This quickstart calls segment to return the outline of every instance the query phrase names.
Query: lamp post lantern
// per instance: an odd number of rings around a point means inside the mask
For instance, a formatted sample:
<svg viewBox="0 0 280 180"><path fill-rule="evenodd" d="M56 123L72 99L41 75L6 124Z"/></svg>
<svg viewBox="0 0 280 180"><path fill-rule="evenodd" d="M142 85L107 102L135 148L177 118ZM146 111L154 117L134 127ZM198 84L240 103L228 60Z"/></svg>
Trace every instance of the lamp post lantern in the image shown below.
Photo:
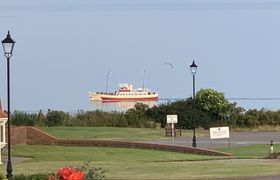
<svg viewBox="0 0 280 180"><path fill-rule="evenodd" d="M195 77L197 69L198 66L195 64L194 59L192 63L190 66L191 73L193 77L193 136L192 143L192 147L197 147L196 143L196 139L195 124Z"/></svg>
<svg viewBox="0 0 280 180"><path fill-rule="evenodd" d="M6 170L7 172L6 176L8 180L12 180L13 178L12 170L11 155L11 146L10 135L11 137L10 128L10 123L11 125L10 118L10 59L12 56L13 51L15 43L15 41L11 38L9 30L8 33L5 39L3 40L2 41L3 48L5 57L7 58L7 105L8 121L7 119L8 127L8 153L7 166Z"/></svg>

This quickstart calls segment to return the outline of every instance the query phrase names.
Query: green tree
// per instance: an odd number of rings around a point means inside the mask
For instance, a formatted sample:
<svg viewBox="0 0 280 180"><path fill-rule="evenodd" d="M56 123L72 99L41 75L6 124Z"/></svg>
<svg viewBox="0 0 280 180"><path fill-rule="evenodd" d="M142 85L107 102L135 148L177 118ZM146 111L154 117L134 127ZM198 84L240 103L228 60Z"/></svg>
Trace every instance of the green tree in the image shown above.
<svg viewBox="0 0 280 180"><path fill-rule="evenodd" d="M126 111L125 116L128 122L128 125L131 127L145 127L149 126L149 124L148 120L145 115L145 111L148 109L148 105L142 103L139 103L135 104L134 108L132 108Z"/></svg>
<svg viewBox="0 0 280 180"><path fill-rule="evenodd" d="M208 88L204 89L200 89L196 94L196 107L201 110L208 113L211 117L213 125L220 125L224 124L224 118L227 113L227 111L229 107L229 103L225 98L224 94L215 90Z"/></svg>
<svg viewBox="0 0 280 180"><path fill-rule="evenodd" d="M27 126L33 126L36 119L36 114L29 114L25 112L19 111L14 111L12 115L11 120L12 125L18 126L22 125Z"/></svg>
<svg viewBox="0 0 280 180"><path fill-rule="evenodd" d="M70 118L69 114L62 111L52 110L48 110L48 113L46 115L46 125L49 126L60 126L64 124L68 124L66 123Z"/></svg>
<svg viewBox="0 0 280 180"><path fill-rule="evenodd" d="M166 120L166 115L177 114L178 116L178 122L175 127L179 127L185 129L192 129L194 124L193 119L193 102L191 98L189 98L185 100L176 101L172 102L168 102L165 104L160 104L159 106L155 106L146 110L146 116L152 119L156 122L161 124L161 127L164 127L166 124L167 118ZM196 109L195 114L195 126L198 127L208 128L209 126L210 118L208 114L198 109Z"/></svg>

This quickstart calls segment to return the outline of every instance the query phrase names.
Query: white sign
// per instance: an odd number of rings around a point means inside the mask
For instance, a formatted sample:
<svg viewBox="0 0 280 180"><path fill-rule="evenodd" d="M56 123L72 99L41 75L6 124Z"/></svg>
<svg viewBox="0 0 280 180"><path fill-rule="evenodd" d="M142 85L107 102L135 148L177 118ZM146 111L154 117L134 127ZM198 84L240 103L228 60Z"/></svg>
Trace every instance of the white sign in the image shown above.
<svg viewBox="0 0 280 180"><path fill-rule="evenodd" d="M177 123L177 115L167 115L167 123Z"/></svg>
<svg viewBox="0 0 280 180"><path fill-rule="evenodd" d="M226 138L230 138L229 131L229 127L212 127L214 128L210 128L210 139L219 139Z"/></svg>

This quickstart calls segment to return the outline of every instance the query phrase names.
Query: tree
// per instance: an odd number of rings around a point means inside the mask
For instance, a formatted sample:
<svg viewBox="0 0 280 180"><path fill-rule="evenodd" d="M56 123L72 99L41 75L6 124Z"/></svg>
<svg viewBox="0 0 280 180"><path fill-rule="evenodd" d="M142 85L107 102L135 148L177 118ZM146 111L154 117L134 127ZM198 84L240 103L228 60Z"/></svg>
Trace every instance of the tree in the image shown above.
<svg viewBox="0 0 280 180"><path fill-rule="evenodd" d="M69 114L62 111L52 110L48 110L47 114L46 115L46 125L49 126L59 126L64 125L62 124L68 121L70 117Z"/></svg>
<svg viewBox="0 0 280 180"><path fill-rule="evenodd" d="M196 94L196 107L201 110L208 113L211 117L213 123L217 125L222 125L223 123L224 117L226 114L229 107L229 102L225 99L224 94L212 89L208 88L204 89L200 89Z"/></svg>
<svg viewBox="0 0 280 180"><path fill-rule="evenodd" d="M128 122L128 125L131 127L145 127L145 125L147 122L146 115L145 117L145 112L148 108L148 105L141 103L136 103L134 106L134 108L132 108L126 111L125 116Z"/></svg>

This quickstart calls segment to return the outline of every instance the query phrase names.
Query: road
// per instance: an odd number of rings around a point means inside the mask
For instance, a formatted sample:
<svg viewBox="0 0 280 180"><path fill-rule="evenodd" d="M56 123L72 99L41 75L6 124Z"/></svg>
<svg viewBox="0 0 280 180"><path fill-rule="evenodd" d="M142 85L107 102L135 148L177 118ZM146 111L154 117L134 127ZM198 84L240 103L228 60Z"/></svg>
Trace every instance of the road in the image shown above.
<svg viewBox="0 0 280 180"><path fill-rule="evenodd" d="M280 132L231 132L230 135L230 139L222 139L212 140L210 141L209 135L201 137L196 137L197 141L197 147L206 148L212 148L219 147L228 146L230 145L231 147L236 146L255 144L268 144L268 148L270 147L270 143L272 139L275 145L280 143ZM174 138L174 144L177 145L192 146L192 137L187 138L182 136L178 136ZM172 140L170 137L170 140L166 140L150 141L148 141L152 143L167 144L172 144Z"/></svg>

